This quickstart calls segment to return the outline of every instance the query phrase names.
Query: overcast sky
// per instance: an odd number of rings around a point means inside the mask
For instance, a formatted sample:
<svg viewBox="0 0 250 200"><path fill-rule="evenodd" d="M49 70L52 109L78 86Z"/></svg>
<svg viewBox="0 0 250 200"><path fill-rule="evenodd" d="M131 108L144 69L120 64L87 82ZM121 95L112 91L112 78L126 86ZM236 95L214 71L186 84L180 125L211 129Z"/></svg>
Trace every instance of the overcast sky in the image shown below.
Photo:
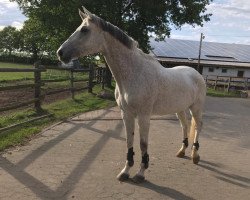
<svg viewBox="0 0 250 200"><path fill-rule="evenodd" d="M184 25L181 30L177 30L173 29L171 33L171 38L198 40L199 40L201 31L205 34L205 41L219 42L234 43L250 44L250 0L214 0L213 3L208 6L208 12L213 14L211 21L205 24L204 27L193 27L188 25ZM26 18L23 16L16 3L10 2L7 0L0 0L0 29L6 26L11 25L21 29L22 25Z"/></svg>

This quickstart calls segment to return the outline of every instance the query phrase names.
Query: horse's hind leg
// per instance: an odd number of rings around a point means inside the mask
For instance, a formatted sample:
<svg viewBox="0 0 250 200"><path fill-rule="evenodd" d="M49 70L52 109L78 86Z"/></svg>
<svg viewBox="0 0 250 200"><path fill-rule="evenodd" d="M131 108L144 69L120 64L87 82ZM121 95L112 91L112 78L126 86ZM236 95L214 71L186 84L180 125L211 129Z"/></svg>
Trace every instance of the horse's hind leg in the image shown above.
<svg viewBox="0 0 250 200"><path fill-rule="evenodd" d="M137 183L143 182L145 178L144 173L147 168L148 168L149 164L149 156L147 151L148 149L148 140L150 121L150 115L139 115L138 118L138 122L140 138L140 147L141 151L142 159L139 171L137 173L133 178L133 181Z"/></svg>
<svg viewBox="0 0 250 200"><path fill-rule="evenodd" d="M181 149L177 152L176 156L182 158L185 156L185 151L188 146L188 138L187 134L188 130L188 124L185 111L180 111L182 112L177 113L177 117L179 118L182 129L183 135L183 139Z"/></svg>
<svg viewBox="0 0 250 200"><path fill-rule="evenodd" d="M199 135L201 131L202 127L202 111L201 107L203 107L199 104L198 104L190 107L190 108L192 115L192 120L190 130L190 135L191 139L193 136L193 143L191 157L193 161L194 164L198 164L200 157L198 153L199 148L199 144L198 139L199 141Z"/></svg>
<svg viewBox="0 0 250 200"><path fill-rule="evenodd" d="M122 111L122 116L125 128L127 141L127 150L128 148L127 156L127 160L125 166L122 171L118 174L117 179L120 181L124 181L128 179L129 177L129 172L130 168L134 165L134 161L133 157L134 155L133 148L134 136L135 120L135 116L132 114L131 113Z"/></svg>

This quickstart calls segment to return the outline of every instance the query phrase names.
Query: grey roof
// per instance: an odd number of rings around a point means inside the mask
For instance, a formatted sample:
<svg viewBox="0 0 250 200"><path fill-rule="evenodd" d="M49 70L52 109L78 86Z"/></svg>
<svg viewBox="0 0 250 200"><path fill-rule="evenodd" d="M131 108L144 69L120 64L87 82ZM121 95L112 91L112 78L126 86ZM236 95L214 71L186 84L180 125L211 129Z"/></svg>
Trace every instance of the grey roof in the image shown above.
<svg viewBox="0 0 250 200"><path fill-rule="evenodd" d="M206 67L215 66L219 66L225 68L238 68L236 67L243 68L250 68L250 63L242 62L233 62L223 61L205 60L201 60L201 62L200 62L203 67L206 66ZM180 65L195 66L193 67L197 66L198 62L198 60L196 59L188 60L190 59L182 58L173 58L161 57L157 57L157 60L168 63L169 65L173 65L175 66Z"/></svg>
<svg viewBox="0 0 250 200"><path fill-rule="evenodd" d="M202 44L201 59L204 60L225 61L228 62L243 62L250 63L250 45L224 43L206 42L203 41ZM152 50L156 57L180 58L194 59L198 59L199 49L199 41L186 40L172 39L167 38L163 41L157 42L153 38L150 40L150 44L153 49Z"/></svg>

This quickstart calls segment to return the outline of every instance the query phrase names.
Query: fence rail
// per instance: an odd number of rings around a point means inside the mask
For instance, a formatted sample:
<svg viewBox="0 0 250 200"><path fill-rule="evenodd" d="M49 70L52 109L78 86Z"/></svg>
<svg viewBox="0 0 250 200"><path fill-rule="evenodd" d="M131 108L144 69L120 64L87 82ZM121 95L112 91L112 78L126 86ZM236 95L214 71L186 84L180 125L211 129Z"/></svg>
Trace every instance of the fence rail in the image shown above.
<svg viewBox="0 0 250 200"><path fill-rule="evenodd" d="M47 70L44 68L32 68L34 69L26 68L0 68L0 72L44 72Z"/></svg>
<svg viewBox="0 0 250 200"><path fill-rule="evenodd" d="M248 90L250 86L250 77L238 77L222 76L210 75L206 75L208 76L204 76L205 82L206 80L207 85L211 85L215 89L220 86L224 87L227 92L229 92L230 88L233 87L237 87L242 89L243 90Z"/></svg>
<svg viewBox="0 0 250 200"><path fill-rule="evenodd" d="M0 112L7 111L19 108L26 106L27 106L34 103L39 101L39 99L37 98L35 98L28 101L24 102L22 102L17 104L13 104L5 107L0 108Z"/></svg>
<svg viewBox="0 0 250 200"><path fill-rule="evenodd" d="M0 87L0 91L14 90L17 89L32 88L36 86L36 84L25 84L21 85L16 85L10 86ZM43 85L45 84L40 84Z"/></svg>
<svg viewBox="0 0 250 200"><path fill-rule="evenodd" d="M0 133L4 132L19 126L29 123L36 121L52 116L52 114L46 114L38 117L32 118L34 119L26 120L26 121L11 125L6 127L0 128Z"/></svg>
<svg viewBox="0 0 250 200"><path fill-rule="evenodd" d="M0 72L4 73L5 72L34 72L34 83L29 83L25 84L17 85L4 86L0 87L0 92L5 91L15 90L29 88L34 88L34 98L30 99L26 101L13 104L4 107L0 107L0 112L4 112L24 107L30 105L34 104L34 107L37 113L42 113L42 107L41 105L43 100L46 95L51 95L67 91L71 91L71 96L74 100L75 92L79 91L86 90L91 93L94 86L98 81L94 82L95 76L94 65L89 65L89 67L85 69L80 69L56 67L45 67L38 65L40 64L36 62L33 69L27 68L28 69L12 68L0 68ZM70 74L69 78L49 79L42 79L42 73L50 69L64 71L68 71ZM43 90L42 86L49 83L57 83L65 81L70 81L70 86L66 88L53 90L55 91L42 92ZM16 127L27 123L42 119L46 117L50 117L50 114L45 114L27 121L16 124L6 127L0 128L0 133ZM80 73L84 73L88 73L88 78L75 78L75 74ZM75 87L75 83L83 82L87 83L87 87Z"/></svg>

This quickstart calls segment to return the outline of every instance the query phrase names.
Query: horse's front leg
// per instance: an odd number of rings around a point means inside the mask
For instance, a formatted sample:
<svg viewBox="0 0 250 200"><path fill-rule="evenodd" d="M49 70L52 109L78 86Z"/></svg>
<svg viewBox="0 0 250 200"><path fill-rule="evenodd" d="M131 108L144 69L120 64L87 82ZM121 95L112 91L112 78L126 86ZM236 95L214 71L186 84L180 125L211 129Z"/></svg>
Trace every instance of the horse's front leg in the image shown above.
<svg viewBox="0 0 250 200"><path fill-rule="evenodd" d="M133 181L137 183L143 182L145 180L145 176L144 174L146 169L148 168L149 164L148 145L148 139L150 123L150 115L141 115L143 116L138 116L138 122L140 138L140 147L141 151L142 159L139 171L136 174L133 178Z"/></svg>
<svg viewBox="0 0 250 200"><path fill-rule="evenodd" d="M127 160L125 164L125 166L119 174L118 173L117 179L120 181L124 181L128 179L129 177L129 172L130 168L134 165L134 161L133 157L134 155L133 146L134 138L135 120L135 116L132 114L131 113L122 111L122 117L124 124L126 133L127 149L128 149L127 156Z"/></svg>

